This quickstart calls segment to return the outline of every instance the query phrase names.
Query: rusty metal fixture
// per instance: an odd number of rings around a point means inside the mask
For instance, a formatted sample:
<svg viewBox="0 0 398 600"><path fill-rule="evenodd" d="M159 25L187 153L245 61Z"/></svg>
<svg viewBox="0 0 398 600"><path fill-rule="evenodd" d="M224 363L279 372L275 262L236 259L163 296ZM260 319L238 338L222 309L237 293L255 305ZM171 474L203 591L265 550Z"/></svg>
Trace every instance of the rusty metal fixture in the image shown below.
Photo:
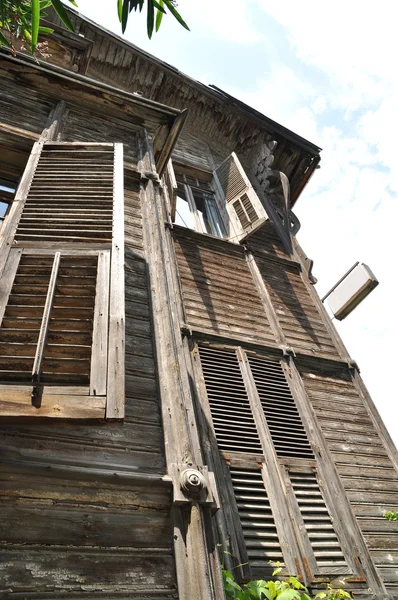
<svg viewBox="0 0 398 600"><path fill-rule="evenodd" d="M197 469L190 468L183 470L180 476L180 480L181 488L185 493L190 494L199 494L202 490L206 489L206 480L202 474Z"/></svg>

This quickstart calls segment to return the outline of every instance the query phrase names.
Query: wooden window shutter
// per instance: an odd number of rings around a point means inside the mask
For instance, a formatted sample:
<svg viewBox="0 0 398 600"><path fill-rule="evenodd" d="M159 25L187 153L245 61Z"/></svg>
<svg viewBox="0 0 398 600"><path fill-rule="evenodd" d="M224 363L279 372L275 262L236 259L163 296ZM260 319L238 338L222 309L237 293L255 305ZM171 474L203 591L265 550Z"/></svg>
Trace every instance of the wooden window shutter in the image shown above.
<svg viewBox="0 0 398 600"><path fill-rule="evenodd" d="M263 456L262 447L253 416L248 395L236 353L231 351L200 346L199 353L213 425L218 447L229 467L233 496L235 500L236 519L240 524L245 547L245 554L248 558L253 573L259 569L263 574L270 571L269 561L280 561L283 565L284 559L274 514L264 481L262 471Z"/></svg>
<svg viewBox="0 0 398 600"><path fill-rule="evenodd" d="M270 434L288 488L291 490L291 509L300 531L304 555L313 577L318 574L347 574L349 570L326 503L317 478L315 457L305 429L282 367L279 361L248 353L248 359L251 372ZM302 535L305 530L307 535Z"/></svg>
<svg viewBox="0 0 398 600"><path fill-rule="evenodd" d="M177 196L178 186L173 166L171 158L169 160L166 169L164 173L164 179L168 195L170 206L170 216L173 223L175 220L176 214L176 210Z"/></svg>
<svg viewBox="0 0 398 600"><path fill-rule="evenodd" d="M16 203L4 228L8 237L2 239L3 248L14 242L3 267L0 283L0 415L75 418L122 418L124 395L124 286L123 263L123 168L122 145L51 143L36 144L16 196Z"/></svg>
<svg viewBox="0 0 398 600"><path fill-rule="evenodd" d="M309 459L315 458L300 416L280 363L275 360L271 360L249 354L248 359L262 407L276 452L278 456Z"/></svg>
<svg viewBox="0 0 398 600"><path fill-rule="evenodd" d="M291 466L287 470L291 486L298 505L303 525L307 533L314 560L313 571L315 575L322 574L328 575L345 574L350 572L334 527L333 521L327 506L320 487L315 469L296 466ZM307 557L311 553L307 551Z"/></svg>
<svg viewBox="0 0 398 600"><path fill-rule="evenodd" d="M243 240L256 231L268 220L268 216L259 198L253 188L240 162L235 153L232 153L213 173L215 179L225 199L227 212L238 235L231 235L239 241Z"/></svg>

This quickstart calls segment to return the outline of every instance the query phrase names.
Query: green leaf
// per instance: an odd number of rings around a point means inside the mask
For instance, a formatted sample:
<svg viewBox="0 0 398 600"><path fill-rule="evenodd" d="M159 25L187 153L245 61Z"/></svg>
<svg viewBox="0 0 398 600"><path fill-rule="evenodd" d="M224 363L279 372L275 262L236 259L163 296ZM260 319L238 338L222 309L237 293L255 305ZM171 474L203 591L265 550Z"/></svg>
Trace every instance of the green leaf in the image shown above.
<svg viewBox="0 0 398 600"><path fill-rule="evenodd" d="M31 47L32 55L35 51L38 39L39 28L40 20L40 4L39 0L31 0L31 9L32 13L31 20Z"/></svg>
<svg viewBox="0 0 398 600"><path fill-rule="evenodd" d="M4 45L9 47L10 45L10 43L4 35L3 35L0 30L0 45Z"/></svg>
<svg viewBox="0 0 398 600"><path fill-rule="evenodd" d="M61 1L62 0L51 0L53 6L57 14L66 27L71 31L74 32L74 27ZM71 3L74 4L74 2Z"/></svg>
<svg viewBox="0 0 398 600"><path fill-rule="evenodd" d="M153 33L154 25L154 7L153 0L147 0L147 33L150 40L151 38Z"/></svg>
<svg viewBox="0 0 398 600"><path fill-rule="evenodd" d="M299 582L296 577L290 576L288 582L296 589L306 589L304 585Z"/></svg>
<svg viewBox="0 0 398 600"><path fill-rule="evenodd" d="M121 20L122 26L122 31L124 34L127 25L129 10L129 4L128 0L124 0L123 4L122 15L122 22Z"/></svg>
<svg viewBox="0 0 398 600"><path fill-rule="evenodd" d="M117 7L119 22L122 23L123 7L123 0L117 0Z"/></svg>
<svg viewBox="0 0 398 600"><path fill-rule="evenodd" d="M273 576L277 575L278 574L282 571L282 567L277 567L277 568L273 570L272 575Z"/></svg>
<svg viewBox="0 0 398 600"><path fill-rule="evenodd" d="M300 594L298 591L290 589L285 589L287 590L282 591L282 593L277 596L278 600L300 600Z"/></svg>
<svg viewBox="0 0 398 600"><path fill-rule="evenodd" d="M324 592L320 592L315 596L314 600L318 599L322 599L326 597L326 593Z"/></svg>
<svg viewBox="0 0 398 600"><path fill-rule="evenodd" d="M164 14L165 14L164 8L164 4L163 0L160 0L159 3L159 7L163 8L162 9L158 8L156 19L156 23L155 27L157 33L159 29L162 21L163 15Z"/></svg>
<svg viewBox="0 0 398 600"><path fill-rule="evenodd" d="M173 15L181 25L189 31L190 31L189 27L188 26L182 18L181 16L175 8L170 0L164 0L164 3Z"/></svg>
<svg viewBox="0 0 398 600"><path fill-rule="evenodd" d="M51 34L55 31L53 29L48 27L44 27L40 26L39 29L39 33L42 34Z"/></svg>

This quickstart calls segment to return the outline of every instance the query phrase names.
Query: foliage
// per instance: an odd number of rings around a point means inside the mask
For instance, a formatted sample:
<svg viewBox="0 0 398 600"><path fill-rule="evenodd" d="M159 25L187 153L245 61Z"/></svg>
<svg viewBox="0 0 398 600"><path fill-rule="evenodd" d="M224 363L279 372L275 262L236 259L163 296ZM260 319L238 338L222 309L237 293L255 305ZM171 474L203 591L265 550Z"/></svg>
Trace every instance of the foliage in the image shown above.
<svg viewBox="0 0 398 600"><path fill-rule="evenodd" d="M163 16L166 12L166 7L170 12L185 29L189 30L189 28L176 9L176 4L175 0L146 0L147 4L147 33L149 38L152 37L154 26L157 33L161 24ZM126 28L129 15L132 11L137 11L141 12L145 3L145 0L117 0L119 20L122 26L122 32L124 33ZM156 23L155 20L155 8L156 10Z"/></svg>
<svg viewBox="0 0 398 600"><path fill-rule="evenodd" d="M229 570L222 568L222 573L225 593L228 600L312 600L306 587L298 581L296 577L292 576L279 580L254 580L241 586L236 581L233 573ZM343 589L335 589L330 583L325 591L318 593L313 600L352 600L351 595ZM277 562L276 567L272 574L273 577L279 574L282 569Z"/></svg>
<svg viewBox="0 0 398 600"><path fill-rule="evenodd" d="M65 26L72 31L74 31L73 25L61 0L0 0L0 29L3 29L4 33L0 32L0 45L11 47L15 55L14 43L16 39L22 39L33 55L38 48L38 34L53 34L52 28L41 27L40 23L46 15L45 9L52 6ZM125 31L130 13L134 11L141 12L146 1L147 5L147 29L148 37L151 38L154 28L158 32L164 14L166 14L166 9L172 14L183 27L189 30L189 28L177 10L175 0L117 0L117 10L123 33ZM76 0L69 0L70 3L77 7Z"/></svg>
<svg viewBox="0 0 398 600"><path fill-rule="evenodd" d="M37 48L38 36L40 33L45 34L49 34L54 31L50 28L41 26L40 22L46 15L45 10L52 5L59 17L68 28L73 31L73 26L65 9L61 0L0 0L0 28L4 30L4 34L0 32L0 45L5 45L11 47L15 53L14 45L15 39L22 39L31 50L33 54ZM69 0L70 3L77 7L75 0Z"/></svg>
<svg viewBox="0 0 398 600"><path fill-rule="evenodd" d="M394 512L395 511L385 511L383 515L387 520L392 521L398 521L398 511Z"/></svg>
<svg viewBox="0 0 398 600"><path fill-rule="evenodd" d="M325 591L319 593L315 596L314 600L337 600L352 599L351 595L346 591L340 588L336 589L330 584L328 584Z"/></svg>

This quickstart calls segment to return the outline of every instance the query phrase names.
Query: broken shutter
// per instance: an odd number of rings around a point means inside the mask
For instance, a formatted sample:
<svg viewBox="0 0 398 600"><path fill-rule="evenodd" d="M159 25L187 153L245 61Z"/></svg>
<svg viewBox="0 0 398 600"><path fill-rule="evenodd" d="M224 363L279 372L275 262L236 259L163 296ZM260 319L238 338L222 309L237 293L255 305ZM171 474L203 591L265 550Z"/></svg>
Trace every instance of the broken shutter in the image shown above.
<svg viewBox="0 0 398 600"><path fill-rule="evenodd" d="M14 241L5 263L0 282L0 415L82 418L121 418L123 414L123 363L123 264L121 258L123 239L122 148L117 144L86 144L48 143L34 145L35 167L28 181L22 180L24 190L19 192L8 234ZM110 356L112 352L118 354L114 365Z"/></svg>
<svg viewBox="0 0 398 600"><path fill-rule="evenodd" d="M227 212L238 234L238 235L233 234L239 241L243 240L262 226L264 222L268 220L268 216L259 198L253 188L242 166L235 153L232 153L213 173L215 179L225 199Z"/></svg>

